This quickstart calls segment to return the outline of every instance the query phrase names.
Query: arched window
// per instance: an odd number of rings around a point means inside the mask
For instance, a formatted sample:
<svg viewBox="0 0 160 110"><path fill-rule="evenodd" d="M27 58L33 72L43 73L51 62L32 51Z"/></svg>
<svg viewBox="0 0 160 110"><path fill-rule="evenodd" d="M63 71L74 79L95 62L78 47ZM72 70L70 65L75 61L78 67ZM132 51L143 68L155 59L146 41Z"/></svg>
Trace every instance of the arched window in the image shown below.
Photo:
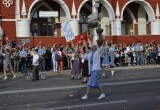
<svg viewBox="0 0 160 110"><path fill-rule="evenodd" d="M39 12L42 11L49 11L46 7L42 6L36 10L32 17L31 24L31 32L33 36L54 36L55 28L55 19L53 18L45 18L39 17Z"/></svg>
<svg viewBox="0 0 160 110"><path fill-rule="evenodd" d="M131 17L127 11L125 9L124 14L126 16L123 16L122 27L122 34L127 35L131 35L133 32L132 33L133 29L133 22Z"/></svg>
<svg viewBox="0 0 160 110"><path fill-rule="evenodd" d="M89 1L90 2L86 2L84 6L81 8L79 17L80 17L79 25L80 27L80 33L82 33L86 31L87 29L89 33L87 34L91 34L90 33L88 26L88 17L91 13L92 14L91 10L90 10L86 7L90 7L91 9L91 2Z"/></svg>

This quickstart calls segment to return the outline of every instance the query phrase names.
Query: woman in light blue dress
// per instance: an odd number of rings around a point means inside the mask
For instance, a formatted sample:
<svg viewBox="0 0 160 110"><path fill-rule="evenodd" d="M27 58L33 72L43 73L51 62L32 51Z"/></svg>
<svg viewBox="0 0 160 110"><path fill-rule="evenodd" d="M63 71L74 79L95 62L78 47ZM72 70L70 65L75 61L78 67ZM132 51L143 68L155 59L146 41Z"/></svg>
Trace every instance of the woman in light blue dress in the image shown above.
<svg viewBox="0 0 160 110"><path fill-rule="evenodd" d="M106 48L104 51L104 55L102 63L102 66L109 66L110 65L109 58L109 54L108 56L109 52L109 48Z"/></svg>
<svg viewBox="0 0 160 110"><path fill-rule="evenodd" d="M111 71L112 77L114 75L114 71L112 71L109 69L110 65L109 58L109 48L107 43L106 42L106 47L102 53L104 54L103 60L102 63L102 73L103 71L102 77L106 76L105 75L105 70L110 71Z"/></svg>
<svg viewBox="0 0 160 110"><path fill-rule="evenodd" d="M103 47L102 45L99 49L98 46L95 44L93 44L92 47L92 52L88 53L90 54L81 55L81 58L87 58L88 60L88 64L90 76L89 80L87 84L88 86L86 92L86 94L82 97L80 97L84 100L87 100L89 92L90 92L92 88L96 88L100 91L101 95L97 98L100 99L105 98L105 95L100 85L99 81L100 69L101 69L100 64L101 66L100 60L100 56L103 49Z"/></svg>
<svg viewBox="0 0 160 110"><path fill-rule="evenodd" d="M90 65L91 75L87 84L89 86L93 88L100 88L99 77L99 70L96 70L92 71L93 61L93 56L92 54L90 61Z"/></svg>

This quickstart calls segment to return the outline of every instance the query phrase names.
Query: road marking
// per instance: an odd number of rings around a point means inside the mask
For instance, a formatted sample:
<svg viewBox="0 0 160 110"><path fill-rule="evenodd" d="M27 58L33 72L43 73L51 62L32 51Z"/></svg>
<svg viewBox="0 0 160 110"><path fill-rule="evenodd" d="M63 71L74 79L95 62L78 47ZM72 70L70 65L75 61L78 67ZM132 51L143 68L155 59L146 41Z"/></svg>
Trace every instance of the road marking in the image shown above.
<svg viewBox="0 0 160 110"><path fill-rule="evenodd" d="M160 66L158 65L159 66L153 65L154 66L150 65L152 66L138 66L124 67L118 67L112 68L110 69L117 70L122 70L135 69L144 69L147 68L145 69L154 68L159 68Z"/></svg>
<svg viewBox="0 0 160 110"><path fill-rule="evenodd" d="M21 90L17 90L5 91L0 92L0 95L6 94L21 93L33 92L48 91L53 90L51 91L55 90L59 90L70 89L74 89L88 87L85 85L77 85L73 86L69 86L57 87L44 88L32 89ZM147 80L142 80L132 81L118 82L108 83L110 82L104 83L102 83L102 86L108 86L121 85L132 84L143 83L156 82L160 82L160 79L151 79Z"/></svg>
<svg viewBox="0 0 160 110"><path fill-rule="evenodd" d="M56 78L54 79L61 80L68 80L70 78Z"/></svg>
<svg viewBox="0 0 160 110"><path fill-rule="evenodd" d="M72 109L70 108L74 109L72 108L86 107L98 106L102 105L106 105L107 103L107 105L112 104L125 103L129 102L126 100L122 100L120 101L115 101L109 102L95 103L90 104L76 105L69 106L59 107L54 108L42 109L38 109L41 110L55 110L68 109Z"/></svg>
<svg viewBox="0 0 160 110"><path fill-rule="evenodd" d="M145 73L126 73L132 75L138 75L143 74Z"/></svg>
<svg viewBox="0 0 160 110"><path fill-rule="evenodd" d="M125 103L129 102L126 100L121 100L119 101L105 102L98 103L86 104L68 106L60 107L53 108L43 109L36 109L39 110L53 110L57 109L58 110L58 109L73 108L82 107L86 107L95 106L109 104L107 105L112 104ZM55 104L58 102L44 102L40 103L28 104L19 105L15 105L9 106L0 107L1 108L10 108L21 107L26 106L27 107L31 107L39 105L51 104Z"/></svg>

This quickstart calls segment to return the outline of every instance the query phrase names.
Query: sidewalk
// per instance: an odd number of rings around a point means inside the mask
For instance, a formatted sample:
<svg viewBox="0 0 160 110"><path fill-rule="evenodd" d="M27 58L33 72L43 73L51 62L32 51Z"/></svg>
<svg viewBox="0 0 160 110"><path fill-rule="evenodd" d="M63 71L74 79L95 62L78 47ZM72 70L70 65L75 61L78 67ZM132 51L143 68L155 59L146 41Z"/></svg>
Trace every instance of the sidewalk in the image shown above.
<svg viewBox="0 0 160 110"><path fill-rule="evenodd" d="M116 71L121 70L128 70L139 69L143 69L156 68L160 68L160 65L143 65L139 66L117 66L110 69L112 69ZM59 72L55 72L51 70L43 72L48 76L46 77L51 77L62 76L63 77L72 75L71 74L71 70L70 69L66 69L66 70ZM16 76L19 77L23 77L23 74L19 72L20 73L16 73ZM3 72L0 72L0 79L4 77ZM9 74L11 74L10 72Z"/></svg>

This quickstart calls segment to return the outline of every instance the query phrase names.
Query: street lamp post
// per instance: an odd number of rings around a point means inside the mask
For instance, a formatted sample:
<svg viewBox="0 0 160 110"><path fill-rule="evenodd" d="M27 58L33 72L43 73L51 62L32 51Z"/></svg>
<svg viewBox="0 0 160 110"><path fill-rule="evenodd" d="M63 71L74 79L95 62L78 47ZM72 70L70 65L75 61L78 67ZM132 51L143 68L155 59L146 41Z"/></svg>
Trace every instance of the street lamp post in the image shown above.
<svg viewBox="0 0 160 110"><path fill-rule="evenodd" d="M99 0L92 0L92 13L97 13L98 15L98 11L99 5L98 4ZM99 37L96 31L97 28L94 28L93 31L93 41L91 42L96 43L99 38ZM97 20L98 22L98 19Z"/></svg>

